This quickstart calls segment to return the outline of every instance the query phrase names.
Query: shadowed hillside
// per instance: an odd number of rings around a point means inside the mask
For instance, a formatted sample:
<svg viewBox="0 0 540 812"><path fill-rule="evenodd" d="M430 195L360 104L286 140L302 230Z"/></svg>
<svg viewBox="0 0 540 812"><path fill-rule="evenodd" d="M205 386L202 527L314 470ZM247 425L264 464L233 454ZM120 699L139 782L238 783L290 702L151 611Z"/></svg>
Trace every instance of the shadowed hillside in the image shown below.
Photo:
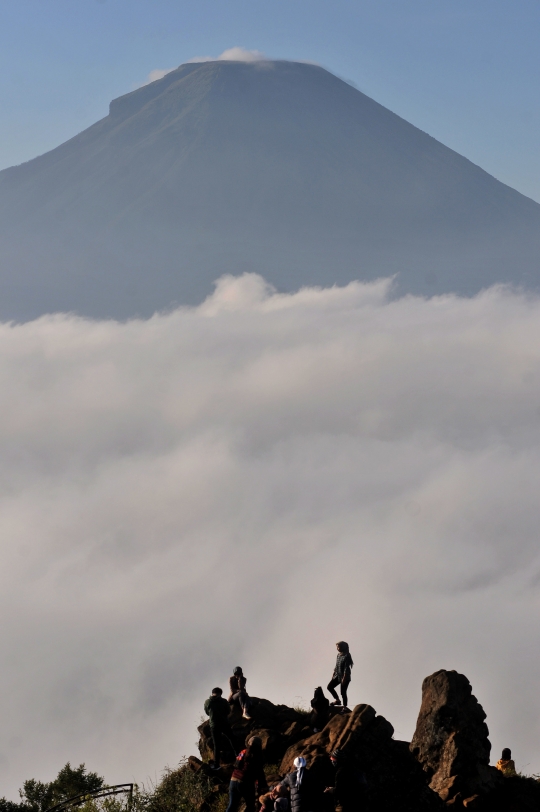
<svg viewBox="0 0 540 812"><path fill-rule="evenodd" d="M320 67L292 62L216 62L183 65L160 80L113 101L108 116L50 153L0 173L0 318L27 318L52 310L74 310L88 315L126 317L137 313L146 315L171 304L199 302L211 289L211 282L222 274L257 270L282 291L305 285L340 283L398 273L398 290L428 294L452 290L468 295L491 283L505 280L535 288L540 282L540 206L499 182L479 168Z"/></svg>

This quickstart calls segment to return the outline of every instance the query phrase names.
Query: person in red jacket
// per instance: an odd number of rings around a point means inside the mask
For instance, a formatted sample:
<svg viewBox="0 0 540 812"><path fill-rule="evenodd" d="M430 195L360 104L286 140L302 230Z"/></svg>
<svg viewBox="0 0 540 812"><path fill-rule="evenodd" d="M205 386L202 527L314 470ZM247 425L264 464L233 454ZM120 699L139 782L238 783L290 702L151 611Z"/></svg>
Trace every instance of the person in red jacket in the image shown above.
<svg viewBox="0 0 540 812"><path fill-rule="evenodd" d="M268 791L265 773L263 768L262 741L259 737L255 736L249 739L247 748L239 753L236 760L229 787L229 802L226 812L236 812L243 798L245 802L245 812L255 812L256 796Z"/></svg>

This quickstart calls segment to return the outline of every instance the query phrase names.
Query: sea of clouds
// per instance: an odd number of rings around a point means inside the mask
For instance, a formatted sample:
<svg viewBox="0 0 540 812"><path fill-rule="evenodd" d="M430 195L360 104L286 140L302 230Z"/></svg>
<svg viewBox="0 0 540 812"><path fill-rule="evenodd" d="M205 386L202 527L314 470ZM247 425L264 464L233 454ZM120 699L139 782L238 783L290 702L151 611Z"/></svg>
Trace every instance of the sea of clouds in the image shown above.
<svg viewBox="0 0 540 812"><path fill-rule="evenodd" d="M51 779L65 762L84 763L111 782L148 779L195 750L196 732L210 688L225 685L234 665L243 665L251 693L279 702L308 702L316 685L326 685L332 673L336 640L348 640L355 661L349 703L369 702L395 725L397 738L410 739L420 703L422 678L441 667L465 672L487 713L495 761L502 746L512 746L518 767L540 772L540 628L540 300L496 287L468 300L454 297L391 299L390 280L278 295L256 274L219 279L214 294L201 305L126 323L54 315L21 325L0 324L0 531L1 547L0 794L15 798L24 778Z"/></svg>

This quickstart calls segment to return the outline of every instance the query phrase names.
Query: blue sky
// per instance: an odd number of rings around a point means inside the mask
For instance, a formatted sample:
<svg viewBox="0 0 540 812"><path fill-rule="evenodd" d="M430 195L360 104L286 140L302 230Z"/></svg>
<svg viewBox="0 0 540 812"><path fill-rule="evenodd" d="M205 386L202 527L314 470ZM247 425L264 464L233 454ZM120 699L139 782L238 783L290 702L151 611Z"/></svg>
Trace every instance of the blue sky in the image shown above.
<svg viewBox="0 0 540 812"><path fill-rule="evenodd" d="M537 144L540 131L540 0L312 0L49 0L5 0L0 7L0 168L21 162L56 146L106 114L110 100L140 85L153 68L171 68L197 55L217 55L233 45L261 51L271 57L315 61L356 84L364 92L494 174L498 178L540 201L540 155Z"/></svg>

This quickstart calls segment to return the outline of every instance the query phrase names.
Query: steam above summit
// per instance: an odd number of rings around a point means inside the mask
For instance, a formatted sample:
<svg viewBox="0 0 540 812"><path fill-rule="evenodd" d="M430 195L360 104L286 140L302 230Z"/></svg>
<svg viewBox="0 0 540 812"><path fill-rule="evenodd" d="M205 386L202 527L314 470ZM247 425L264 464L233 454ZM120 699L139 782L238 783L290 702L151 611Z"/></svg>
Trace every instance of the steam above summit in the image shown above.
<svg viewBox="0 0 540 812"><path fill-rule="evenodd" d="M0 317L24 319L49 311L70 310L97 317L143 315L174 304L202 301L218 275L256 270L282 291L308 284L331 284L397 274L398 290L425 293L452 291L469 294L500 280L536 288L540 280L540 207L322 68L305 63L220 60L187 64L112 102L108 116L56 149L25 164L0 172Z"/></svg>

